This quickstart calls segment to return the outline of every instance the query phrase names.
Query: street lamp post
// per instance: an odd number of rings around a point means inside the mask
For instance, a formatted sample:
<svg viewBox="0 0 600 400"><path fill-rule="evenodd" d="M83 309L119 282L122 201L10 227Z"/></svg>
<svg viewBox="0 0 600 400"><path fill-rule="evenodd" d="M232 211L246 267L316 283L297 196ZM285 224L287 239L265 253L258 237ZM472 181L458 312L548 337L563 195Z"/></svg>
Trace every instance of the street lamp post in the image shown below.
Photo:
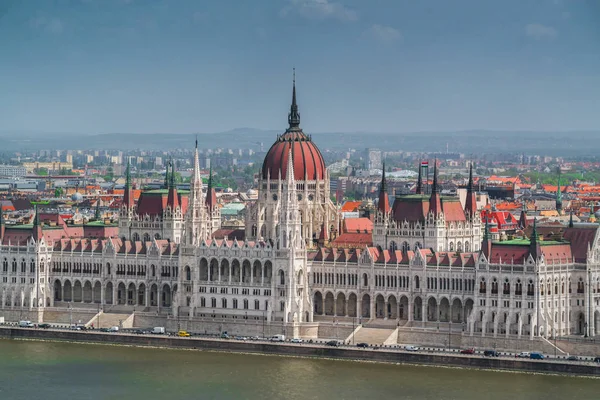
<svg viewBox="0 0 600 400"><path fill-rule="evenodd" d="M265 312L263 309L262 316L262 337L264 340L265 334Z"/></svg>
<svg viewBox="0 0 600 400"><path fill-rule="evenodd" d="M355 344L354 340L355 324L355 317L353 317L352 320L353 324L352 337L352 342L353 346Z"/></svg>
<svg viewBox="0 0 600 400"><path fill-rule="evenodd" d="M70 322L70 328L72 325L72 307L70 302L69 301L69 306Z"/></svg>

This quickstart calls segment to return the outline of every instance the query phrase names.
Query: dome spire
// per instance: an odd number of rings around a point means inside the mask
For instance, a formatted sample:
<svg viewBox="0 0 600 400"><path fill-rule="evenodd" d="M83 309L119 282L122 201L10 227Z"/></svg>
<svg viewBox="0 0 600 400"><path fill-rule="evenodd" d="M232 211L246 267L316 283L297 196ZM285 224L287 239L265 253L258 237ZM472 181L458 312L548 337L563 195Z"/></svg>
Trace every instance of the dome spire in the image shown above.
<svg viewBox="0 0 600 400"><path fill-rule="evenodd" d="M295 67L293 70L293 87L292 102L290 110L288 117L289 128L291 129L299 127L300 121L300 115L298 109L296 98L295 75Z"/></svg>

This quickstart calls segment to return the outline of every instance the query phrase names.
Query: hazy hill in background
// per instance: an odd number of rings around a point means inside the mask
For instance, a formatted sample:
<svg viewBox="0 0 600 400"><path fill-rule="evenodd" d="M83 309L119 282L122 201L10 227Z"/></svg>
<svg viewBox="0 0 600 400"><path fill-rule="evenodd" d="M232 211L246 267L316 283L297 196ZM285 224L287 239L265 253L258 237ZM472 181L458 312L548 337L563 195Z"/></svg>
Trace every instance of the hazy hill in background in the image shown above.
<svg viewBox="0 0 600 400"><path fill-rule="evenodd" d="M322 150L362 149L370 147L391 151L400 150L422 152L445 152L448 144L448 151L470 154L488 154L514 152L519 153L562 156L596 156L595 140L599 137L600 131L542 132L469 130L452 132L376 133L370 132L336 133L313 133L312 138ZM151 134L112 133L102 134L81 134L54 132L0 131L0 137L4 151L17 151L47 149L116 149L127 150L140 149L151 150L192 148L196 134L163 133ZM245 148L259 150L262 142L264 150L268 149L282 131L241 128L224 132L198 134L199 148Z"/></svg>

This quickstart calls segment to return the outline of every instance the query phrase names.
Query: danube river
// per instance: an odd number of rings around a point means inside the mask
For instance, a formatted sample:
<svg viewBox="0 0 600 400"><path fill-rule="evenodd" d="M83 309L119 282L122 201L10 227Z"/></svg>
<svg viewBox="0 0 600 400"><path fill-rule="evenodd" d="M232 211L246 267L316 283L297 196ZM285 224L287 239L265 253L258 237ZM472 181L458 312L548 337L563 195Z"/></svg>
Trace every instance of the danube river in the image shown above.
<svg viewBox="0 0 600 400"><path fill-rule="evenodd" d="M600 395L600 379L428 367L238 354L51 342L19 341L0 340L0 399L164 399L387 399L468 399L537 400L598 399Z"/></svg>

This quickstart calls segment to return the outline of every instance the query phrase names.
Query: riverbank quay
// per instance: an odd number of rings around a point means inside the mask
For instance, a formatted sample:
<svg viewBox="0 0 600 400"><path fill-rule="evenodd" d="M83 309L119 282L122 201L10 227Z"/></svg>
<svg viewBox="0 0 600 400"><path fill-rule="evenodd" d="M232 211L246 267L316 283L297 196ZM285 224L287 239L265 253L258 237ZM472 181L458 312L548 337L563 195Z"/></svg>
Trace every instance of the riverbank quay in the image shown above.
<svg viewBox="0 0 600 400"><path fill-rule="evenodd" d="M6 327L0 327L0 339L60 341L117 345L216 351L266 354L288 356L366 361L386 363L415 364L484 369L542 373L593 376L600 376L600 365L588 362L569 362L561 360L534 360L498 357L487 357L456 354L436 354L420 352L410 352L397 349L340 347L304 343L300 344L245 341L195 337L183 338L174 336L109 333L94 331L79 331Z"/></svg>

